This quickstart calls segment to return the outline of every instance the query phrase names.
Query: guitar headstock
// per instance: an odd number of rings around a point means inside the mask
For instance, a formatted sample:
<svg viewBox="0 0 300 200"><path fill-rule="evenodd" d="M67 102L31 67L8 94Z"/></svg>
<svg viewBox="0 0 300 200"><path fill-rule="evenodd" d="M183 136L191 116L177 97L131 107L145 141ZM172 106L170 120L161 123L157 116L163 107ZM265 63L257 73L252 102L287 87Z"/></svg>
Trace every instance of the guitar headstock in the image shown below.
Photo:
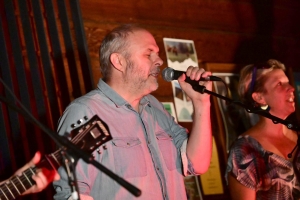
<svg viewBox="0 0 300 200"><path fill-rule="evenodd" d="M83 119L79 119L77 123L80 126L76 128L71 132L71 142L81 149L87 152L92 152L101 145L112 139L107 124L103 121L96 115L94 116L88 120L85 116ZM84 122L85 119L88 122ZM83 123L83 125L79 124ZM74 126L75 124L71 125Z"/></svg>

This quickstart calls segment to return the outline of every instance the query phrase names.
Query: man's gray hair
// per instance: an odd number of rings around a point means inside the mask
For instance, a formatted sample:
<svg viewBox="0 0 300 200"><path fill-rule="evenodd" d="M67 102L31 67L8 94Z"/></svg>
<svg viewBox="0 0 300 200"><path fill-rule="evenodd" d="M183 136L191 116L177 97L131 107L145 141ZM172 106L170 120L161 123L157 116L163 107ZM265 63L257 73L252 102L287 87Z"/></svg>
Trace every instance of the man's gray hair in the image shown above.
<svg viewBox="0 0 300 200"><path fill-rule="evenodd" d="M139 30L144 30L146 29L142 28L135 24L125 24L115 28L110 32L106 35L101 44L99 52L100 64L100 68L102 75L102 77L104 81L108 81L110 79L111 73L111 65L110 58L111 54L115 53L119 53L123 55L126 59L129 59L130 55L128 51L127 52L128 46L131 44L128 44L128 38L129 34Z"/></svg>

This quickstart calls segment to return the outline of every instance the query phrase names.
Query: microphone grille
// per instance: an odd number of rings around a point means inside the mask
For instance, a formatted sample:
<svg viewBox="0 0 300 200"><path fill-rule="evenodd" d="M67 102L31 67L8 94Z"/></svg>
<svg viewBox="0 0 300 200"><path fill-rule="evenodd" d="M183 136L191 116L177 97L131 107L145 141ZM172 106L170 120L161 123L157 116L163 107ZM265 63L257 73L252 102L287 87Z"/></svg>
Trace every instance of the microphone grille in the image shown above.
<svg viewBox="0 0 300 200"><path fill-rule="evenodd" d="M162 75L162 76L164 80L169 82L173 80L174 72L174 70L172 68L168 67L164 69L163 68Z"/></svg>

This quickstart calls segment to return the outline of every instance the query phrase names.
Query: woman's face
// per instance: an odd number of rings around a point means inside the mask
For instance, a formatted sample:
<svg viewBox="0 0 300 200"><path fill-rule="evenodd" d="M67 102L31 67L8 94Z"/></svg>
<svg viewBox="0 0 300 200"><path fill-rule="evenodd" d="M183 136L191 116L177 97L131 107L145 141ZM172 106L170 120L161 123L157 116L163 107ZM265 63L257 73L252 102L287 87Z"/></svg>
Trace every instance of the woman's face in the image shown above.
<svg viewBox="0 0 300 200"><path fill-rule="evenodd" d="M285 74L283 70L279 69L274 69L266 74L266 80L264 84L264 89L265 87L266 92L262 93L262 96L265 101L265 103L271 107L270 113L275 116L280 117L278 118L284 119L288 116L295 111L294 92L294 87L290 85L288 77Z"/></svg>

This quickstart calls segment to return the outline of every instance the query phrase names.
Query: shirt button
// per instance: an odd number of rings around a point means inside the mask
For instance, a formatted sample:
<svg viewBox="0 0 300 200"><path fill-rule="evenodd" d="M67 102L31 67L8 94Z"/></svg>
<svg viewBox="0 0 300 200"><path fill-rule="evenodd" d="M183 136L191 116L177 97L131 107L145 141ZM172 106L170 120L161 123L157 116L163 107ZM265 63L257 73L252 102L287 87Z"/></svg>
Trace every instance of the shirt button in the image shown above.
<svg viewBox="0 0 300 200"><path fill-rule="evenodd" d="M159 170L158 166L156 169L157 170Z"/></svg>

